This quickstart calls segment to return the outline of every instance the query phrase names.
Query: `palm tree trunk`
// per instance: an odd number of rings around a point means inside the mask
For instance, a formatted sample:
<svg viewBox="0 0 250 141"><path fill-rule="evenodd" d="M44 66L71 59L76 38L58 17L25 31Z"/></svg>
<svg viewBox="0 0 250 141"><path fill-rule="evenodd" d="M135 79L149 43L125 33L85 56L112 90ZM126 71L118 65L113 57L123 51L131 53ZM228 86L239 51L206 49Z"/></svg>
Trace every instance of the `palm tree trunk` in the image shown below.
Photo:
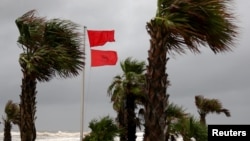
<svg viewBox="0 0 250 141"><path fill-rule="evenodd" d="M128 129L127 127L128 131L127 129L128 132L127 134L128 138L128 141L136 141L136 128L135 117L136 119L135 114L135 98L133 94L131 93L130 92L127 96L126 104L127 108L127 121L128 121L127 125Z"/></svg>
<svg viewBox="0 0 250 141"><path fill-rule="evenodd" d="M12 139L11 134L11 130L12 126L10 121L6 119L4 119L4 141L11 141Z"/></svg>
<svg viewBox="0 0 250 141"><path fill-rule="evenodd" d="M150 44L150 48L148 52L148 63L146 77L147 101L145 105L145 128L144 141L165 141L166 115L165 110L168 104L168 100L167 89L169 82L167 79L168 75L166 73L167 55L167 51L166 42L167 40L165 36L168 34L165 28L165 26L161 25L154 20L150 21L152 22L147 23L147 31L151 37Z"/></svg>
<svg viewBox="0 0 250 141"><path fill-rule="evenodd" d="M21 100L20 105L20 125L21 141L35 141L36 137L35 119L36 105L36 92L37 94L36 87L36 78L31 74L24 69L22 70L23 72L22 86L22 91L20 97Z"/></svg>
<svg viewBox="0 0 250 141"><path fill-rule="evenodd" d="M206 114L204 113L200 113L200 122L201 124L206 126Z"/></svg>
<svg viewBox="0 0 250 141"><path fill-rule="evenodd" d="M125 117L125 112L124 114L125 111L124 110L120 110L120 112L118 112L118 118L119 128L123 130L122 131L120 134L120 141L127 141L127 131L126 133L127 129L126 124L125 120L126 122Z"/></svg>

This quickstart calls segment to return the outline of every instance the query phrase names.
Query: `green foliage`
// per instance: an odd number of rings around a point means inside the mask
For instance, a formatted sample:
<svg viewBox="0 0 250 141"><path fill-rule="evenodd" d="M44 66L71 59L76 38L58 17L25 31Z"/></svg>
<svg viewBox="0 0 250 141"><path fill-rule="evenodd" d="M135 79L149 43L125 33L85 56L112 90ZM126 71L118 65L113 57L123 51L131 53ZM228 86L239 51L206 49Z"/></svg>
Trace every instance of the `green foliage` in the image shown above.
<svg viewBox="0 0 250 141"><path fill-rule="evenodd" d="M167 107L168 96L166 97L169 84L168 76L166 73L166 66L168 59L168 53L185 53L186 49L187 49L195 53L201 53L200 46L207 46L215 53L230 51L234 44L234 40L238 34L237 27L234 22L236 21L231 9L230 8L231 0L157 0L157 9L155 18L154 18L147 23L146 29L151 38L150 41L150 48L148 52L148 64L146 76L147 93L146 93L148 102L146 103L145 120L145 132L146 132L144 140L149 141L158 141L165 140L164 133L167 123L161 119L166 118L167 114L163 113ZM228 111L225 109L220 109L224 112L229 115ZM189 121L185 123L193 123ZM183 132L185 136L187 132Z"/></svg>
<svg viewBox="0 0 250 141"><path fill-rule="evenodd" d="M231 116L230 111L227 109L223 108L221 101L220 101L217 99L213 99L203 98L205 97L201 95L197 95L196 97L195 95L195 103L199 113L203 113L207 114L210 113L214 113L214 112L218 114L223 113L221 112L225 113L226 116L229 117Z"/></svg>
<svg viewBox="0 0 250 141"><path fill-rule="evenodd" d="M84 141L113 141L116 136L121 132L117 126L114 122L109 116L105 116L99 120L95 119L90 122L89 124L89 128L92 130L91 133L84 138Z"/></svg>
<svg viewBox="0 0 250 141"><path fill-rule="evenodd" d="M170 120L178 118L182 118L186 116L188 114L184 111L186 110L182 108L184 107L182 107L173 103L170 103L167 107L166 112L167 116L167 120Z"/></svg>
<svg viewBox="0 0 250 141"><path fill-rule="evenodd" d="M22 88L22 92L20 96L21 101L20 106L20 125L21 141L34 141L36 138L35 120L36 104L36 87L37 81L48 81L57 76L64 78L66 78L78 75L80 71L84 66L84 53L81 48L81 43L82 39L78 31L77 32L78 25L68 20L55 19L49 20L43 17L36 17L36 10L31 10L21 16L22 17L17 18L15 22L20 34L17 41L23 50L23 53L20 54L19 61L23 73Z"/></svg>
<svg viewBox="0 0 250 141"><path fill-rule="evenodd" d="M144 94L145 77L143 73L144 73L145 69L145 62L143 61L139 61L130 57L129 57L120 63L120 65L123 72L123 74L122 75L118 75L113 78L113 82L111 84L108 88L108 94L111 98L111 100L113 103L113 107L115 111L119 112L120 109L125 108L124 102L126 99L126 94L128 94L128 92L133 93L134 96L136 96L136 102L139 103L143 101L145 92Z"/></svg>
<svg viewBox="0 0 250 141"><path fill-rule="evenodd" d="M20 122L20 108L18 104L17 103L13 103L12 99L11 101L10 99L6 104L5 106L6 120L10 122L13 122L15 124L19 124Z"/></svg>
<svg viewBox="0 0 250 141"><path fill-rule="evenodd" d="M192 116L190 117L182 118L177 120L177 122L170 124L170 132L173 133L180 133L183 137L185 141L188 140L193 137L197 140L195 141L207 141L207 127L202 124L197 120L193 117Z"/></svg>
<svg viewBox="0 0 250 141"><path fill-rule="evenodd" d="M185 141L189 141L193 136L196 140L197 141L206 141L207 139L207 127L202 124L190 114L185 112L185 109L182 107L176 104L172 103L170 103L167 108L166 110L167 116L167 122L168 126L167 133L169 134L173 134L178 133L182 135L184 140ZM169 137L168 135L167 137Z"/></svg>
<svg viewBox="0 0 250 141"><path fill-rule="evenodd" d="M234 15L230 6L231 0L174 0L158 0L156 16L154 20L158 23L158 25L164 24L169 33L168 38L168 43L170 51L175 51L179 53L183 53L184 51L183 45L187 46L190 51L196 52L200 52L199 45L207 45L216 53L221 52L230 51L233 45L233 41L237 34L235 22L236 22Z"/></svg>
<svg viewBox="0 0 250 141"><path fill-rule="evenodd" d="M83 57L84 53L81 49L81 43L82 39L78 31L78 25L68 20L56 19L47 20L43 17L37 17L35 14L36 10L31 10L20 17L16 19L16 24L18 28L20 35L17 42L20 43L23 50L23 53L20 55L19 62L21 66L26 72L35 76L37 80L42 81L49 81L53 76L58 75L65 78L68 77L76 76L80 73L78 71L82 69L84 65Z"/></svg>
<svg viewBox="0 0 250 141"><path fill-rule="evenodd" d="M223 113L228 117L232 116L231 115L230 111L228 109L224 108L223 107L221 102L217 99L213 99L203 98L205 97L201 95L197 95L196 97L195 95L195 103L198 110L198 112L200 116L200 122L204 124L205 126L206 124L206 118L207 114L211 113L215 113L219 114Z"/></svg>
<svg viewBox="0 0 250 141"><path fill-rule="evenodd" d="M111 102L113 103L113 108L117 113L117 118L116 118L119 125L119 128L124 130L124 131L120 136L120 140L123 141L130 140L134 140L131 138L137 138L135 137L136 131L136 127L140 128L141 124L141 123L140 119L136 117L135 110L138 106L139 105L143 105L145 101L145 75L143 74L145 70L145 62L143 61L139 61L130 57L129 57L120 63L120 65L123 73L122 75L118 75L113 78L113 82L111 84L108 89L108 94L111 98Z"/></svg>
<svg viewBox="0 0 250 141"><path fill-rule="evenodd" d="M13 103L13 102L14 101L10 100L6 103L5 108L5 112L6 116L4 118L3 116L4 130L4 141L11 141L11 133L12 123L17 125L20 126L20 108L18 104L17 103Z"/></svg>

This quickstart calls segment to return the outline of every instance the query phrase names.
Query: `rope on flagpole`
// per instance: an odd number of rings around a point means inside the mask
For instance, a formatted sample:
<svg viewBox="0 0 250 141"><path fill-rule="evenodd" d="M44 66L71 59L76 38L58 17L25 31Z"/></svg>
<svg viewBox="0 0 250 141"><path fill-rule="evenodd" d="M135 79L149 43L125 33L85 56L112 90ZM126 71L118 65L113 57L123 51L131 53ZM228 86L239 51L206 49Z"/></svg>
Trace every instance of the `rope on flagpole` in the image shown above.
<svg viewBox="0 0 250 141"><path fill-rule="evenodd" d="M85 85L85 73L86 63L83 69L83 79L82 84L83 82L82 86L83 90L82 88L81 104L81 108L79 109L81 109L81 113L80 126L81 126L80 129L80 141L83 141L83 137L84 123L84 101ZM85 46L86 35L86 31L87 27L85 26L84 26L83 41L83 53L86 54L85 51L86 51L85 48L86 44Z"/></svg>

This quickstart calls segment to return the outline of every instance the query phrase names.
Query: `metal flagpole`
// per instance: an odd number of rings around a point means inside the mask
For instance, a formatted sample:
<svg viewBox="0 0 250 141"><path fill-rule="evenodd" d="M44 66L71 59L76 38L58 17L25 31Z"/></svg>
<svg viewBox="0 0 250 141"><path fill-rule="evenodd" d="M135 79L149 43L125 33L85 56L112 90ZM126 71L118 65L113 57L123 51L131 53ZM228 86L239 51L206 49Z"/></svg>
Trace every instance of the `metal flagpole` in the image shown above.
<svg viewBox="0 0 250 141"><path fill-rule="evenodd" d="M84 101L85 85L85 73L86 63L85 61L85 65L83 69L83 79L82 83L83 82L82 86L83 90L82 88L81 104L81 108L79 109L81 109L81 113L80 126L81 126L80 129L80 141L83 141L83 137L84 121ZM86 54L85 51L85 47L86 31L87 27L85 25L84 27L83 42L83 53Z"/></svg>

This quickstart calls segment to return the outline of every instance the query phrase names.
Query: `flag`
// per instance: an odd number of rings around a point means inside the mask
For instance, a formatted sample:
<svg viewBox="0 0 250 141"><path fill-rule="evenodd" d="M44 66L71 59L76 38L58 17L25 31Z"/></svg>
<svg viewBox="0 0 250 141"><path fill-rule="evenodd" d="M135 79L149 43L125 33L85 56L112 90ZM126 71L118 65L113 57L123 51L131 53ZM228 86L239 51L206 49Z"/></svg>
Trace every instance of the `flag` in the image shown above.
<svg viewBox="0 0 250 141"><path fill-rule="evenodd" d="M117 61L117 53L116 51L106 50L95 50L91 49L91 66L93 67L100 66L111 65L115 65Z"/></svg>
<svg viewBox="0 0 250 141"><path fill-rule="evenodd" d="M99 30L101 31L95 30L87 30L89 40L90 46L90 47L101 46L105 44L107 42L113 42L115 41L114 36L114 30Z"/></svg>

